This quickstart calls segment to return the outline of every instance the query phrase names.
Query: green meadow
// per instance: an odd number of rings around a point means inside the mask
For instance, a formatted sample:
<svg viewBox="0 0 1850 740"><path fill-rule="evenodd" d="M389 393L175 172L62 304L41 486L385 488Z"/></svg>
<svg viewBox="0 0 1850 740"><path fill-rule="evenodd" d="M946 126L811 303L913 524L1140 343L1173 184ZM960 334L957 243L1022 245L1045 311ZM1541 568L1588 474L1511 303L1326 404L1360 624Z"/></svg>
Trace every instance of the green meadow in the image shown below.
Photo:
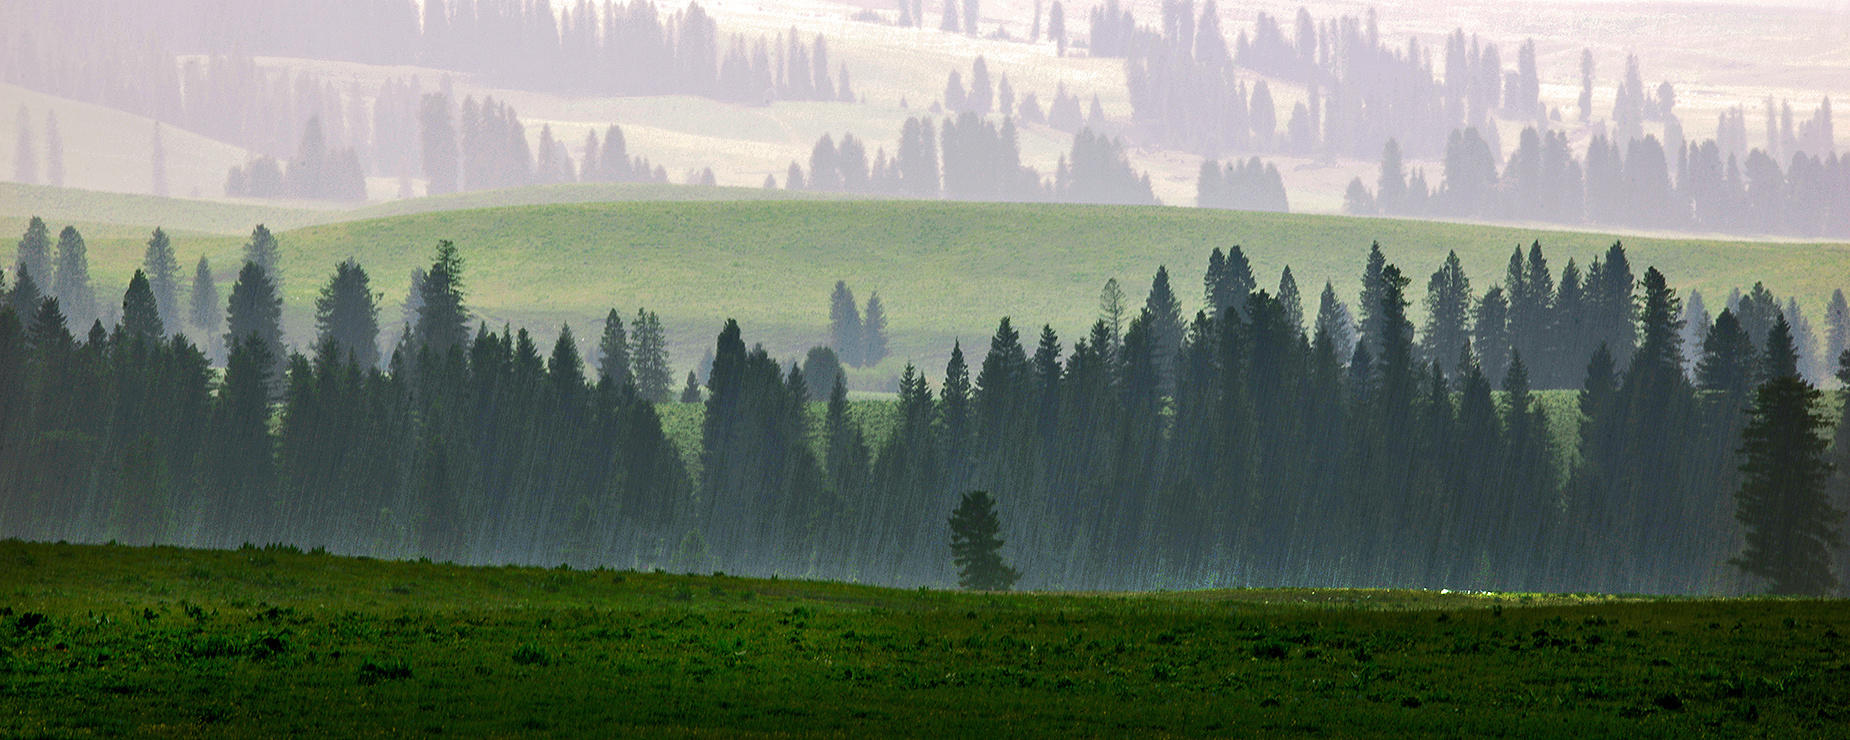
<svg viewBox="0 0 1850 740"><path fill-rule="evenodd" d="M1850 718L1840 690L1850 679L1850 612L1842 601L1659 599L1357 590L1274 590L1165 593L968 593L730 577L391 562L269 548L216 551L6 542L0 542L0 735L21 737L471 735L860 736L1466 735L1685 737L1704 735L1845 736Z"/></svg>

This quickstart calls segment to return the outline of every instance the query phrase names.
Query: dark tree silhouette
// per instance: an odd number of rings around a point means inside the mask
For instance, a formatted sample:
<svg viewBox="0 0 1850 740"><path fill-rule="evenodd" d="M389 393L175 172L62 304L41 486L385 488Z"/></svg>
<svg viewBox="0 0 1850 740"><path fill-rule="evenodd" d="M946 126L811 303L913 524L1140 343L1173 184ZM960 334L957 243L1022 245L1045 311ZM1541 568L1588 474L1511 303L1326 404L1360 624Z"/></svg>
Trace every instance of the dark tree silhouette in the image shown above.
<svg viewBox="0 0 1850 740"><path fill-rule="evenodd" d="M155 298L161 320L167 325L177 330L182 325L184 318L180 311L179 297L180 283L179 265L168 236L162 229L156 228L148 241L142 267Z"/></svg>
<svg viewBox="0 0 1850 740"><path fill-rule="evenodd" d="M952 558L958 572L960 586L970 590L1007 591L1021 575L1003 561L999 551L1004 543L999 534L1000 528L993 498L985 490L965 493L950 518Z"/></svg>
<svg viewBox="0 0 1850 740"><path fill-rule="evenodd" d="M1826 490L1832 469L1826 457L1831 420L1816 408L1822 393L1799 375L1790 326L1781 315L1769 333L1765 355L1767 380L1757 389L1747 425L1742 433L1741 468L1744 479L1736 495L1736 517L1745 529L1745 548L1729 562L1747 573L1764 579L1771 594L1822 596L1835 588L1837 582L1831 571L1832 549L1842 546L1836 527L1844 513L1833 509Z"/></svg>
<svg viewBox="0 0 1850 740"><path fill-rule="evenodd" d="M273 364L267 369L266 378L277 380L287 358L284 350L281 323L282 300L261 266L254 262L246 261L230 293L225 314L228 332L224 339L228 352L240 342L248 344L254 341L264 358Z"/></svg>
<svg viewBox="0 0 1850 740"><path fill-rule="evenodd" d="M317 344L332 341L341 361L350 361L364 369L378 365L378 295L372 291L367 273L357 262L350 258L338 264L316 301Z"/></svg>
<svg viewBox="0 0 1850 740"><path fill-rule="evenodd" d="M419 344L440 355L467 342L469 313L464 301L463 261L454 243L448 240L439 240L434 260L419 288L420 304L414 334Z"/></svg>

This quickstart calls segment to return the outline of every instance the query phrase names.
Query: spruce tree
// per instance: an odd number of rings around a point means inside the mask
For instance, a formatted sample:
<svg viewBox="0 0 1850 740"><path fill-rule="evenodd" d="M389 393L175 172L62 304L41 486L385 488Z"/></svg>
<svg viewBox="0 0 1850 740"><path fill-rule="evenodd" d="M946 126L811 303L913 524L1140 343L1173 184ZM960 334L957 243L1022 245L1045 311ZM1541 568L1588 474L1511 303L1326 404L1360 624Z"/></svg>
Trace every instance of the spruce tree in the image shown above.
<svg viewBox="0 0 1850 740"><path fill-rule="evenodd" d="M369 276L355 260L350 258L338 264L316 301L317 344L333 341L339 361L352 362L362 368L370 368L378 365L378 295L371 290Z"/></svg>
<svg viewBox="0 0 1850 740"><path fill-rule="evenodd" d="M207 354L216 356L216 352L211 349L214 345L222 324L222 318L219 295L208 260L203 254L198 260L190 292L191 308L189 315L190 324L199 334L201 345L208 350Z"/></svg>
<svg viewBox="0 0 1850 740"><path fill-rule="evenodd" d="M51 294L59 298L61 307L74 325L89 325L97 316L95 302L90 282L85 241L75 227L67 226L60 233L57 245L56 273L52 282Z"/></svg>
<svg viewBox="0 0 1850 740"><path fill-rule="evenodd" d="M607 314L598 347L598 370L601 378L609 380L620 387L634 384L635 380L631 366L630 352L623 321L617 310L613 307Z"/></svg>
<svg viewBox="0 0 1850 740"><path fill-rule="evenodd" d="M563 324L547 364L547 373L561 399L568 400L576 398L584 390L585 384L582 358L569 324Z"/></svg>
<svg viewBox="0 0 1850 740"><path fill-rule="evenodd" d="M27 329L28 344L43 362L69 351L74 341L57 297L45 297L32 313Z"/></svg>
<svg viewBox="0 0 1850 740"><path fill-rule="evenodd" d="M464 346L468 339L469 312L464 302L463 260L452 241L439 240L434 259L419 289L420 303L414 335L418 344L441 356L451 349Z"/></svg>
<svg viewBox="0 0 1850 740"><path fill-rule="evenodd" d="M862 367L875 367L889 355L885 308L876 291L869 298L862 316L863 332L863 350Z"/></svg>
<svg viewBox="0 0 1850 740"><path fill-rule="evenodd" d="M142 266L159 309L159 315L164 324L177 328L183 324L179 303L179 266L168 236L160 228L156 228L147 243Z"/></svg>
<svg viewBox="0 0 1850 740"><path fill-rule="evenodd" d="M1654 267L1647 269L1643 282L1644 298L1639 314L1641 329L1637 351L1627 372L1629 382L1634 377L1647 385L1662 388L1683 380L1683 350L1681 342L1681 303L1661 272Z"/></svg>
<svg viewBox="0 0 1850 740"><path fill-rule="evenodd" d="M1380 302L1376 309L1380 330L1380 344L1382 349L1377 368L1383 390L1387 393L1390 402L1410 400L1417 380L1413 349L1413 328L1406 314L1408 304L1404 290L1411 280L1404 276L1396 265L1388 264L1383 267L1380 280Z"/></svg>
<svg viewBox="0 0 1850 740"><path fill-rule="evenodd" d="M1114 352L1121 339L1125 324L1128 319L1124 293L1115 277L1107 279L1101 291L1098 317L1110 330L1111 347L1107 348Z"/></svg>
<svg viewBox="0 0 1850 740"><path fill-rule="evenodd" d="M673 399L673 377L667 347L667 337L657 314L639 308L636 318L632 323L631 360L638 390L642 398L653 403L666 403Z"/></svg>
<svg viewBox="0 0 1850 740"><path fill-rule="evenodd" d="M1050 325L1044 325L1038 339L1036 350L1031 361L1032 375L1037 396L1034 400L1044 427L1052 427L1053 416L1057 409L1062 371L1060 356L1063 351L1057 334Z"/></svg>
<svg viewBox="0 0 1850 740"><path fill-rule="evenodd" d="M122 302L122 328L130 338L153 344L160 342L164 333L157 303L147 278L138 268L133 274Z"/></svg>
<svg viewBox="0 0 1850 740"><path fill-rule="evenodd" d="M1769 332L1765 355L1765 381L1756 392L1749 421L1742 434L1740 470L1745 478L1736 494L1736 518L1744 528L1744 550L1729 562L1746 573L1763 578L1772 594L1823 596L1836 587L1836 580L1831 570L1832 549L1843 546L1837 528L1844 514L1831 506L1826 489L1833 468L1826 457L1830 419L1817 409L1821 393L1800 375L1789 323L1780 315Z"/></svg>
<svg viewBox="0 0 1850 740"><path fill-rule="evenodd" d="M1145 309L1150 315L1147 328L1151 343L1150 350L1161 392L1168 393L1173 387L1175 358L1180 349L1183 333L1180 304L1171 287L1166 267L1159 266L1146 299ZM1246 277L1250 281L1250 269Z"/></svg>
<svg viewBox="0 0 1850 740"><path fill-rule="evenodd" d="M1730 309L1724 309L1717 317L1703 341L1695 374L1696 383L1699 388L1723 394L1735 404L1748 397L1750 391L1759 384L1759 371L1763 364L1751 339Z"/></svg>
<svg viewBox="0 0 1850 740"><path fill-rule="evenodd" d="M278 241L269 229L262 223L254 228L249 240L244 244L244 260L256 263L280 294L282 287L282 277L280 273L280 253Z"/></svg>
<svg viewBox="0 0 1850 740"><path fill-rule="evenodd" d="M1637 306L1634 296L1636 281L1631 269L1627 255L1621 243L1615 242L1605 253L1603 261L1596 260L1600 268L1597 272L1589 271L1587 292L1592 315L1588 328L1592 330L1595 340L1607 343L1616 361L1621 364L1628 363L1635 348L1637 335Z"/></svg>
<svg viewBox="0 0 1850 740"><path fill-rule="evenodd" d="M32 216L29 221L25 232L18 244L16 264L23 265L39 282L48 284L53 275L52 260L52 244L46 223L39 216Z"/></svg>
<svg viewBox="0 0 1850 740"><path fill-rule="evenodd" d="M973 398L979 442L990 452L1009 442L1009 433L1014 427L1027 395L1030 367L1018 333L1005 316L999 322L975 379Z"/></svg>
<svg viewBox="0 0 1850 740"><path fill-rule="evenodd" d="M1020 574L1004 562L999 552L1005 541L1000 537L1000 528L993 498L985 491L973 491L963 494L949 521L952 536L950 546L954 563L958 570L960 587L971 590L1006 591L1019 579Z"/></svg>
<svg viewBox="0 0 1850 740"><path fill-rule="evenodd" d="M1225 262L1225 276L1228 296L1232 301L1232 305L1244 318L1249 296L1259 288L1254 276L1251 265L1241 246L1236 244L1229 248Z"/></svg>
<svg viewBox="0 0 1850 740"><path fill-rule="evenodd" d="M1470 337L1472 299L1469 281L1454 250L1448 254L1444 263L1428 280L1426 301L1427 321L1424 329L1423 348L1428 361L1448 361L1459 356Z"/></svg>
<svg viewBox="0 0 1850 740"><path fill-rule="evenodd" d="M1362 287L1358 299L1359 323L1359 342L1368 348L1370 356L1379 357L1381 353L1382 330L1380 311L1382 297L1382 272L1386 264L1385 257L1378 242L1373 243L1367 256L1361 282Z"/></svg>
<svg viewBox="0 0 1850 740"><path fill-rule="evenodd" d="M1204 302L1218 315L1231 305L1230 291L1228 286L1225 255L1219 247L1213 247L1209 255L1207 267L1204 273ZM1210 167L1213 163L1204 163L1204 167Z"/></svg>
<svg viewBox="0 0 1850 740"><path fill-rule="evenodd" d="M852 367L860 367L865 354L864 349L865 336L863 332L861 317L853 295L844 281L838 280L831 295L830 318L830 345L843 362Z"/></svg>
<svg viewBox="0 0 1850 740"><path fill-rule="evenodd" d="M6 295L7 305L11 306L22 324L29 322L38 309L43 297L31 272L21 265L16 273L13 288Z"/></svg>
<svg viewBox="0 0 1850 740"><path fill-rule="evenodd" d="M945 434L947 460L961 460L972 432L971 385L967 364L959 341L954 341L953 348L946 367L938 405L938 415Z"/></svg>
<svg viewBox="0 0 1850 740"><path fill-rule="evenodd" d="M695 372L691 370L687 373L684 387L680 395L679 402L685 404L692 404L701 402L702 394L699 382Z"/></svg>
<svg viewBox="0 0 1850 740"><path fill-rule="evenodd" d="M228 332L224 340L228 351L239 343L254 339L260 347L263 356L272 362L269 377L278 378L286 358L282 342L281 315L281 299L261 267L254 262L246 261L230 294L225 315Z"/></svg>
<svg viewBox="0 0 1850 740"><path fill-rule="evenodd" d="M1284 313L1284 317L1287 327L1296 334L1301 334L1305 331L1302 299L1299 288L1288 264L1282 271L1277 295L1277 299Z"/></svg>
<svg viewBox="0 0 1850 740"><path fill-rule="evenodd" d="M1347 306L1338 299L1331 282L1327 280L1320 297L1320 304L1314 332L1325 335L1330 339L1332 352L1339 360L1350 357L1354 352L1356 344L1356 329L1354 321Z"/></svg>

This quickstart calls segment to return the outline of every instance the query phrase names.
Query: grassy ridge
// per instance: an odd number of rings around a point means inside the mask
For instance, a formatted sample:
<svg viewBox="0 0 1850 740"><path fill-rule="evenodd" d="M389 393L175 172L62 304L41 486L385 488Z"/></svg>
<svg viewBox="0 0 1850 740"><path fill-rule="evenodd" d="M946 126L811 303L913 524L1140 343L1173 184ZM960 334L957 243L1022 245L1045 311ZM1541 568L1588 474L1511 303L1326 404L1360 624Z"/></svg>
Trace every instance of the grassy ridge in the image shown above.
<svg viewBox="0 0 1850 740"><path fill-rule="evenodd" d="M293 274L321 274L329 261L352 254L373 268L390 300L401 288L396 286L438 238L457 238L469 260L473 300L485 317L551 329L568 320L584 329L609 306L647 306L661 313L675 337L678 362L694 361L727 316L742 319L749 338L786 357L825 337L828 290L843 278L863 296L878 290L889 309L894 367L911 357L936 371L954 338L981 345L1001 316L1013 316L1028 328L1049 321L1069 340L1095 315L1097 290L1107 277L1119 277L1135 301L1157 265L1169 264L1179 294L1193 299L1208 249L1242 243L1267 287L1289 263L1313 307L1317 290L1327 278L1352 302L1367 244L1375 239L1416 279L1432 269L1454 248L1480 288L1499 280L1511 246L1540 238L1558 268L1571 256L1584 264L1614 240L1610 234L1551 232L1443 223L1175 209L922 202L806 202L598 203L455 211L307 227L284 235ZM1760 279L1816 308L1850 263L1850 246L1627 239L1635 266L1658 265L1682 288L1699 288L1713 297ZM305 301L309 285L297 284L290 298Z"/></svg>
<svg viewBox="0 0 1850 740"><path fill-rule="evenodd" d="M1224 591L1136 595L1041 594L991 595L882 589L845 584L523 568L479 568L342 558L280 550L205 551L2 542L0 551L0 735L250 736L441 733L719 736L847 733L884 736L1236 734L1312 734L1686 736L1700 733L1842 736L1850 715L1837 694L1850 672L1850 612L1842 602L1657 600L1341 590Z"/></svg>
<svg viewBox="0 0 1850 740"><path fill-rule="evenodd" d="M955 339L980 352L999 317L1014 316L1027 340L1042 322L1073 340L1096 313L1097 290L1107 277L1119 277L1134 303L1140 300L1157 265L1169 265L1177 292L1192 305L1208 249L1243 244L1264 287L1275 287L1279 269L1291 265L1311 310L1326 278L1353 304L1366 247L1376 239L1414 281L1411 292L1417 300L1424 276L1455 249L1479 291L1500 280L1512 245L1541 239L1556 271L1571 257L1584 265L1617 238L1611 233L1553 231L1467 224L1184 209L892 201L608 201L620 197L759 197L761 191L620 186L555 186L381 205L327 218L354 218L409 209L461 208L304 226L282 233L289 329L305 336L312 297L334 262L352 255L366 264L387 305L383 322L391 334L410 269L427 262L436 239L454 238L464 250L472 304L487 322L527 325L546 341L567 321L588 344L607 308L658 310L670 331L675 364L685 370L707 349L724 318L740 318L750 342L762 342L777 356L792 357L826 337L828 290L843 278L863 297L877 290L888 307L894 358L874 372L856 374L862 387L877 388L910 358L936 374ZM1658 265L1681 290L1700 289L1716 304L1730 289L1764 280L1782 295L1796 295L1815 318L1850 264L1850 245L1762 243L1681 238L1625 238L1635 269ZM114 296L139 260L146 230L110 220L130 217L96 204L97 218L84 220L99 295ZM228 284L242 239L224 234L219 213L178 221L200 227L174 240L184 262L209 254ZM596 202L470 208L507 197L533 202L599 198ZM0 227L18 232L24 215L7 214Z"/></svg>

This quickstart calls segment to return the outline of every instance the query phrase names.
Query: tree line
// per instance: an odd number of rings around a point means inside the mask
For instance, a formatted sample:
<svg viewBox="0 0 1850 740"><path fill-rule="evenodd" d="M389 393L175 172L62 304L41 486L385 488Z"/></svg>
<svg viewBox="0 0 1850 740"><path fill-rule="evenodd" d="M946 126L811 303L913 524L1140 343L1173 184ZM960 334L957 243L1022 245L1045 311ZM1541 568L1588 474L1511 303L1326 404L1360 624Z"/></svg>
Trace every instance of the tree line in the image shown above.
<svg viewBox="0 0 1850 740"><path fill-rule="evenodd" d="M696 2L675 13L662 13L652 2L598 3L581 0L556 12L550 2L349 0L307 7L291 2L220 4L175 0L147 3L25 0L0 9L0 79L23 87L149 117L281 160L296 152L309 120L317 119L331 153L351 149L367 173L406 177L417 176L418 104L425 92L416 79L391 78L375 88L314 73L259 66L256 56L315 58L398 65L411 64L482 76L495 85L527 90L614 95L693 94L737 103L762 104L775 100L856 100L846 66L830 63L824 36L801 37L795 29L771 37L722 36L713 19ZM258 160L264 171L243 181L266 183L270 163ZM457 100L446 75L437 92Z"/></svg>
<svg viewBox="0 0 1850 740"><path fill-rule="evenodd" d="M1257 288L1240 250L1210 253L1199 310L1189 317L1165 267L1133 314L1120 290L1108 290L1099 321L1069 346L1047 325L1029 340L1004 318L977 363L955 345L935 391L914 366L904 370L889 432L875 439L851 415L839 373L814 428L804 367L782 367L729 320L718 336L706 384L697 460L683 461L664 435L655 407L608 349L590 374L568 326L545 358L526 331L471 329L461 253L443 241L421 281L414 330L380 367L360 362L377 314L362 268L338 265L319 302L314 355L283 354L264 332L278 308L273 280L256 258L247 260L232 291L222 374L191 343L164 330L158 297L145 273L132 278L113 330L96 321L81 340L72 334L58 298L41 299L24 321L11 300L0 315L0 527L10 536L218 545L279 540L358 553L494 562L607 564L928 584L954 582L945 518L971 490L993 491L1000 529L966 528L963 536L1003 540L1025 586L1137 588L1219 585L1353 585L1630 592L1819 592L1835 586L1830 566L1850 444L1830 444L1816 389L1797 372L1790 322L1777 315L1759 347L1729 309L1718 316L1698 348L1685 346L1682 300L1659 271L1647 268L1614 316L1634 344L1594 343L1572 405L1538 396L1521 346L1496 378L1468 341L1442 360L1438 334L1421 339L1409 314L1411 279L1377 247L1367 258L1355 322L1327 284L1313 319L1287 270L1275 291ZM1623 272L1617 245L1602 260L1602 276Z"/></svg>
<svg viewBox="0 0 1850 740"><path fill-rule="evenodd" d="M318 199L364 202L366 198L365 176L355 152L351 147L329 152L318 116L305 123L302 141L294 158L289 161L286 168L271 157L262 156L241 167L233 166L226 177L225 194L230 197Z"/></svg>
<svg viewBox="0 0 1850 740"><path fill-rule="evenodd" d="M1667 145L1652 134L1630 140L1624 147L1600 134L1590 139L1584 160L1573 153L1563 132L1526 128L1507 162L1474 128L1453 132L1446 147L1441 181L1429 187L1423 171L1407 172L1399 145L1391 139L1383 149L1377 184L1372 191L1357 178L1349 185L1344 204L1349 213L1515 219L1561 223L1591 223L1646 228L1700 228L1726 232L1850 237L1850 165L1828 148L1820 155L1797 150L1784 168L1764 149L1754 148L1740 161L1715 139Z"/></svg>
<svg viewBox="0 0 1850 740"><path fill-rule="evenodd" d="M800 163L791 162L782 185L791 190L822 190L964 200L1125 204L1156 204L1148 174L1132 168L1122 141L1082 128L1049 176L1021 163L1018 134L1013 117L1004 117L1000 126L968 109L955 118L946 117L936 129L929 117L907 118L895 152L890 158L883 147L877 148L870 163L864 142L850 134L844 134L839 144L827 133L813 147L807 171ZM767 175L765 188L778 187L775 176Z"/></svg>
<svg viewBox="0 0 1850 740"><path fill-rule="evenodd" d="M540 184L571 182L667 182L667 171L640 155L631 156L621 127L611 123L600 142L595 127L588 131L582 145L580 161L574 162L566 142L554 137L549 124L543 124L536 151L528 146L525 126L512 107L489 96L478 103L473 96L466 96L458 109L453 109L450 97L437 93L424 96L419 111L422 172L427 179L427 193L433 195Z"/></svg>
<svg viewBox="0 0 1850 740"><path fill-rule="evenodd" d="M27 184L40 184L40 148L33 135L32 116L30 109L22 103L17 114L13 181ZM64 149L56 111L52 110L45 113L43 156L43 182L54 187L63 187L65 178Z"/></svg>
<svg viewBox="0 0 1850 740"><path fill-rule="evenodd" d="M856 368L876 366L888 356L887 321L885 308L877 292L870 295L863 310L857 307L853 293L845 281L838 280L830 297L829 347L840 362ZM826 393L831 383L822 383L821 390Z"/></svg>

